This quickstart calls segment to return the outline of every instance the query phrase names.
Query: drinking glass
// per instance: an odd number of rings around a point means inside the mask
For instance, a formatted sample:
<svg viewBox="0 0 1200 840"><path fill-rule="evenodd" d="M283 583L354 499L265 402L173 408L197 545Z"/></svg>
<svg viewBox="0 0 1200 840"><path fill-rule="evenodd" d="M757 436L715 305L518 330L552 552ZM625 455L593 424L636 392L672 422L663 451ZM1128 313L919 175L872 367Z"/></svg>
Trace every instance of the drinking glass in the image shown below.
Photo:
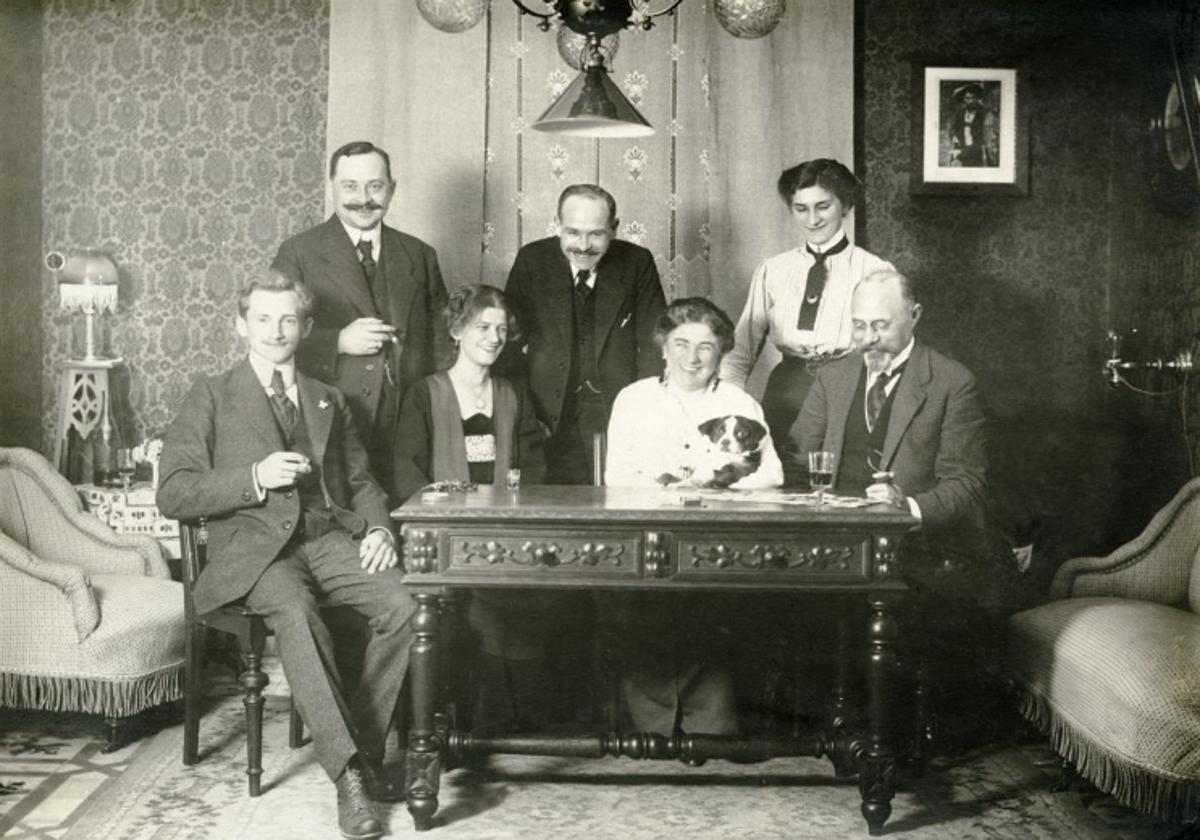
<svg viewBox="0 0 1200 840"><path fill-rule="evenodd" d="M817 504L821 507L824 503L824 494L833 486L833 477L836 460L836 454L826 451L813 451L808 453L808 461L810 484L817 493Z"/></svg>
<svg viewBox="0 0 1200 840"><path fill-rule="evenodd" d="M122 488L127 493L130 489L131 484L136 468L136 464L132 448L121 448L117 450L117 469L120 476Z"/></svg>

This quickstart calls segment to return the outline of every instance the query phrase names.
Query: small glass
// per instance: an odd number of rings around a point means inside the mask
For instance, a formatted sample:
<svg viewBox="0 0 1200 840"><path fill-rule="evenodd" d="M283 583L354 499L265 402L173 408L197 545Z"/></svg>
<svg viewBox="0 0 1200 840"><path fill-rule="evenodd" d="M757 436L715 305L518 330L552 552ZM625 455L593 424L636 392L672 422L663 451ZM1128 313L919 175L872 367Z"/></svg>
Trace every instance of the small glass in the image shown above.
<svg viewBox="0 0 1200 840"><path fill-rule="evenodd" d="M507 471L506 478L506 484L509 491L515 492L520 490L521 482L521 470L517 468L512 468Z"/></svg>
<svg viewBox="0 0 1200 840"><path fill-rule="evenodd" d="M832 487L836 458L835 453L824 451L813 451L808 453L808 462L810 483L812 488L817 494L817 506L824 506L824 494Z"/></svg>
<svg viewBox="0 0 1200 840"><path fill-rule="evenodd" d="M136 463L132 448L119 448L116 455L117 470L119 474L122 488L127 494L130 489L133 477L136 471Z"/></svg>

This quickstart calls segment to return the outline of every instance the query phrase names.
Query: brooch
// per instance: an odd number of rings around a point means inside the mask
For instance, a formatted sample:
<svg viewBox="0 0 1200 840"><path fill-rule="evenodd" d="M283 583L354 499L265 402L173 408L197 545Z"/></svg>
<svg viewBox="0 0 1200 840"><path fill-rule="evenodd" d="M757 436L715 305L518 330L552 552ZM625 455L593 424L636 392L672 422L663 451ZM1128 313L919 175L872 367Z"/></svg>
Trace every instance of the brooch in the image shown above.
<svg viewBox="0 0 1200 840"><path fill-rule="evenodd" d="M317 404L319 409L324 410L328 409L330 405L329 401L324 399L320 399Z"/></svg>

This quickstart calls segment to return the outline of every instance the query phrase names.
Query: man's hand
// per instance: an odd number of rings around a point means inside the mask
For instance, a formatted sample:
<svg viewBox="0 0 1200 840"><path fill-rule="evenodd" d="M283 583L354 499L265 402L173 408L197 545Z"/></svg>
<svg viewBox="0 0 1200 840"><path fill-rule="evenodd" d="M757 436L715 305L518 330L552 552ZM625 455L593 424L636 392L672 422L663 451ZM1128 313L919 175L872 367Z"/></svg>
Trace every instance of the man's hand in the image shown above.
<svg viewBox="0 0 1200 840"><path fill-rule="evenodd" d="M360 317L340 330L338 338L338 353L350 355L371 355L379 352L386 343L394 340L395 328L374 317Z"/></svg>
<svg viewBox="0 0 1200 840"><path fill-rule="evenodd" d="M312 469L309 459L304 454L288 451L277 451L257 463L254 468L255 476L263 489L276 489L293 485L300 476L311 473Z"/></svg>
<svg viewBox="0 0 1200 840"><path fill-rule="evenodd" d="M890 482L872 484L866 488L866 497L876 502L888 504L903 509L907 508L906 496L896 485Z"/></svg>
<svg viewBox="0 0 1200 840"><path fill-rule="evenodd" d="M369 574L390 569L398 565L398 556L391 536L384 528L376 528L367 533L361 542L359 551L361 562L361 567Z"/></svg>

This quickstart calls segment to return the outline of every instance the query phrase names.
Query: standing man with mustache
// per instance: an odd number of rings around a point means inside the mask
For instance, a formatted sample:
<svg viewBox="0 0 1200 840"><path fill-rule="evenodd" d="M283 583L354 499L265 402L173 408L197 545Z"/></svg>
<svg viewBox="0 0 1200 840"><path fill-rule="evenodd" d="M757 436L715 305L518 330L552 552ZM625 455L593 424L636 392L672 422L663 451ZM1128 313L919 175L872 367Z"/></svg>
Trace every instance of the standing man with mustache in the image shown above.
<svg viewBox="0 0 1200 840"><path fill-rule="evenodd" d="M296 354L301 371L336 387L346 395L358 432L366 447L373 477L388 491L392 506L402 502L393 483L393 443L400 400L406 387L434 371L447 356L450 343L440 316L448 298L434 249L419 239L382 224L395 191L388 153L366 141L352 141L333 152L329 164L329 193L335 213L325 222L282 243L271 267L287 276L305 283L317 297L314 326Z"/></svg>
<svg viewBox="0 0 1200 840"><path fill-rule="evenodd" d="M593 183L568 186L559 197L557 215L559 234L526 244L517 254L504 293L516 313L522 339L509 344L499 364L510 377L527 380L538 418L550 434L546 447L547 484L590 484L593 476L592 434L606 431L612 401L621 389L638 379L662 373L662 357L653 337L655 324L666 305L652 254L641 246L615 238L618 224L615 199L606 191Z"/></svg>

